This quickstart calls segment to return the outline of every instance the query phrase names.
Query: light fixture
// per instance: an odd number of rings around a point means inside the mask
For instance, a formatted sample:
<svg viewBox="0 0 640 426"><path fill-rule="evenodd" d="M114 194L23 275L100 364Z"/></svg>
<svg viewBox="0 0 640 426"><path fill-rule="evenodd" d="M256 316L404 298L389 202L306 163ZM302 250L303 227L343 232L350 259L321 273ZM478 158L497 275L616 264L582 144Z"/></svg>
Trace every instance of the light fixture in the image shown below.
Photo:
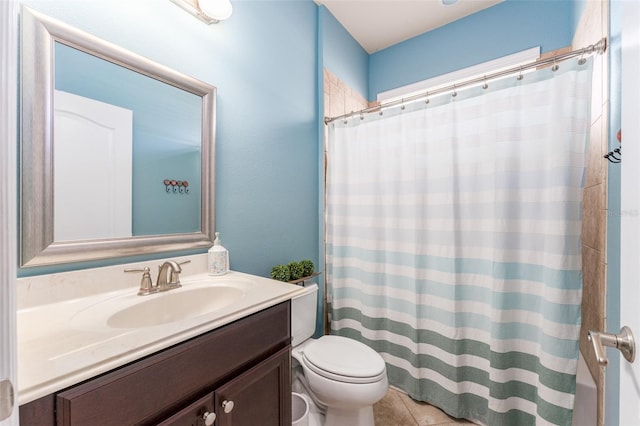
<svg viewBox="0 0 640 426"><path fill-rule="evenodd" d="M189 13L207 24L212 24L217 23L230 17L232 13L232 6L230 0L170 0Z"/></svg>
<svg viewBox="0 0 640 426"><path fill-rule="evenodd" d="M441 3L444 5L451 5L455 4L458 0L441 0Z"/></svg>

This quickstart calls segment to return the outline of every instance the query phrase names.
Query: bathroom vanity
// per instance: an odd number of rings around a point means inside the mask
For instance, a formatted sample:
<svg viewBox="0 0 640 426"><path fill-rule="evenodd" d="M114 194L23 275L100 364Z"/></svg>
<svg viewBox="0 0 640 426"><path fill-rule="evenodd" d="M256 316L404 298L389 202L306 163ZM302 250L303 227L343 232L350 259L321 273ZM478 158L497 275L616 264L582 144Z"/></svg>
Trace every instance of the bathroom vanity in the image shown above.
<svg viewBox="0 0 640 426"><path fill-rule="evenodd" d="M291 425L290 343L289 302L284 302L213 331L212 331L80 384L44 397L20 407L20 417L22 425L127 425L140 424L183 425Z"/></svg>
<svg viewBox="0 0 640 426"><path fill-rule="evenodd" d="M232 271L224 277L209 277L205 273L183 278L182 287L165 295L137 296L135 287L38 305L18 310L19 388L20 420L22 425L193 425L291 425L291 352L290 299L300 293L301 287ZM241 295L194 316L188 313L198 307L191 295L216 295L223 300L232 288ZM156 305L164 297L186 313L180 319L158 316L152 310L159 306L166 312L167 305ZM72 286L87 273L78 271L66 276L64 282ZM39 284L33 281L47 278L33 278L21 283L32 292L37 292ZM144 317L157 318L158 324L138 323ZM112 322L115 317L134 321L130 325ZM118 315L130 311L137 315L126 318ZM104 269L121 270L120 266Z"/></svg>

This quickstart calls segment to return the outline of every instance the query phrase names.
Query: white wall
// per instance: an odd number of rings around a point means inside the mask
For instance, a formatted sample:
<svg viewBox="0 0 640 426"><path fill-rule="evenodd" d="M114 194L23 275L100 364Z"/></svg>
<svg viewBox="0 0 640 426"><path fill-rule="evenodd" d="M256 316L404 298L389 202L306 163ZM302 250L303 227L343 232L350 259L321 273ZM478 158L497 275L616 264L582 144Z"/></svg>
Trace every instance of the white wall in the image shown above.
<svg viewBox="0 0 640 426"><path fill-rule="evenodd" d="M16 386L16 304L15 300L16 288L16 240L16 159L17 135L16 131L17 109L17 51L18 33L16 0L2 0L0 4L0 94L0 165L0 380L9 379ZM1 426L18 425L18 409L14 407L12 415L4 421L0 421Z"/></svg>

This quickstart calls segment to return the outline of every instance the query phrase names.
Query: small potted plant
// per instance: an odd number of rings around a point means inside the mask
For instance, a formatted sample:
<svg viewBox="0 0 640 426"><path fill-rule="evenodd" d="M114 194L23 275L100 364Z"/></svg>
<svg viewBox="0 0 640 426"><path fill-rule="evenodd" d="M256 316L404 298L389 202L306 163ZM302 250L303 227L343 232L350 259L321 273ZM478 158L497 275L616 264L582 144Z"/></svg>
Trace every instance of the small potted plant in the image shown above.
<svg viewBox="0 0 640 426"><path fill-rule="evenodd" d="M310 260L306 259L299 262L303 270L302 275L303 277L307 277L312 275L315 269L314 263Z"/></svg>
<svg viewBox="0 0 640 426"><path fill-rule="evenodd" d="M288 264L289 269L290 273L290 280L297 280L303 277L304 276L303 271L304 271L302 265L298 262L293 261Z"/></svg>
<svg viewBox="0 0 640 426"><path fill-rule="evenodd" d="M271 278L275 280L286 282L290 281L291 277L289 266L285 265L277 265L272 268L271 274Z"/></svg>

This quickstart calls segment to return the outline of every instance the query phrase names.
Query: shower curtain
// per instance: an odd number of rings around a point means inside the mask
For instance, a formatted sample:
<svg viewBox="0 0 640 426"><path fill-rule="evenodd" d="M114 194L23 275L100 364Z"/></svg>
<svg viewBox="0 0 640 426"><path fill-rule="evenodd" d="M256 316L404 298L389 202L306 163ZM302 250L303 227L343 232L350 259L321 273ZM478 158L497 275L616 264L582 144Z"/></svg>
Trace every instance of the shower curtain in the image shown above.
<svg viewBox="0 0 640 426"><path fill-rule="evenodd" d="M358 339L378 351L386 361L390 383L417 399L438 406L450 415L488 425L571 424L581 313L581 202L590 116L591 59L563 62L555 73L549 68L492 82L487 89L480 86L387 110L330 123L327 147L326 219L327 280L329 289L331 333Z"/></svg>

